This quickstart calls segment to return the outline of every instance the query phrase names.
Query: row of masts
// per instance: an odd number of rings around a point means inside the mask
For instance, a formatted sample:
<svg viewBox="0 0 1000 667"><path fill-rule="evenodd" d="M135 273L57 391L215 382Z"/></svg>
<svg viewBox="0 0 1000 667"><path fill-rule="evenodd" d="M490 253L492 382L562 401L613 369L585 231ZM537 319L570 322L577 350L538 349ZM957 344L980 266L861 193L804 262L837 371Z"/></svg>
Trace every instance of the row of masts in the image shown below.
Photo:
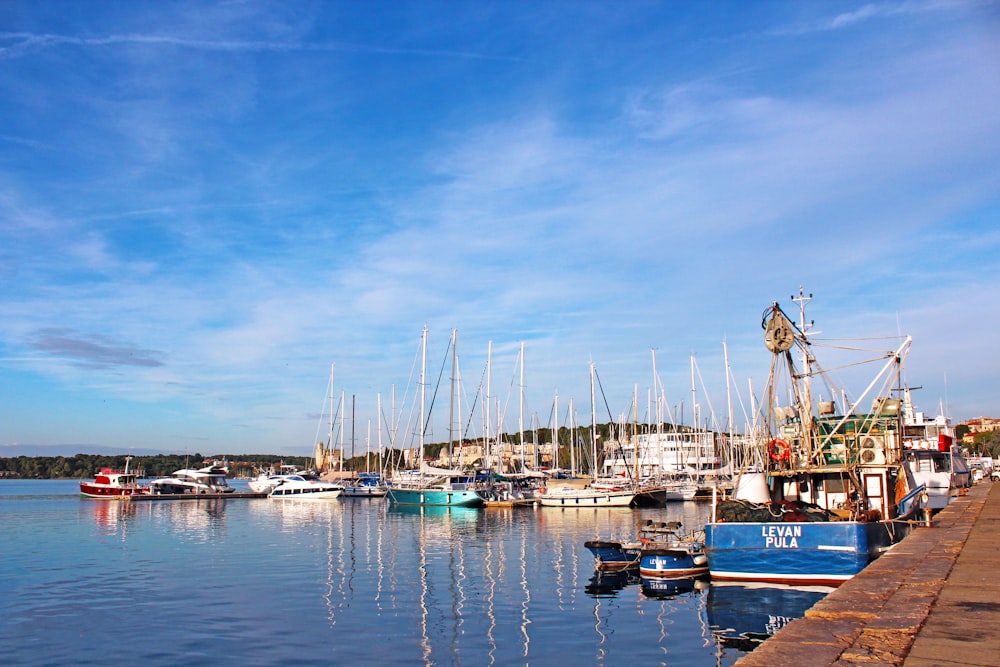
<svg viewBox="0 0 1000 667"><path fill-rule="evenodd" d="M481 468L501 473L517 470L536 470L544 465L543 445L538 442L538 415L533 417L531 430L533 435L529 451L524 420L524 342L520 343L517 359L518 390L518 425L516 443L506 442L501 426L505 420L506 408L491 395L493 343L488 344L486 368L477 398L483 395L481 413L483 434L482 438L467 438L463 432L472 424L471 413L466 422L462 409L461 393L462 380L457 349L457 330L452 329L449 345L450 361L447 455L447 465L453 466L456 446L461 451L470 440L481 442ZM559 419L560 401L558 390L554 393L550 418L552 438L548 448L548 462L552 468L558 468L561 460L560 449L568 446L568 472L575 476L589 470L595 477L599 472L599 444L601 437L598 431L596 366L592 360L589 364L591 420L588 439L579 437L586 431L580 426L574 399L569 399L566 422L570 442L561 444ZM417 409L416 448L402 448L397 446L403 414L396 409L395 385L392 390L392 406L387 419L383 412L381 392L377 396L377 453L386 452L382 437L385 430L388 434L388 449L397 451L415 449L418 455L406 463L411 467L419 466L423 458L428 427L427 390L427 327L422 330L420 348L419 405ZM658 374L656 352L652 350L654 383L652 401L647 410L645 433L655 432L659 438L668 425L673 432L683 430L684 401L672 410ZM339 407L335 405L335 364L331 364L329 387L329 428L326 455L341 472L347 457L344 440L345 432L346 391L341 390ZM736 451L737 443L748 440L737 436L734 428L732 392L727 381L729 436L721 438L729 450L728 458L736 461L753 458L749 451ZM693 433L699 430L700 410L696 381L700 374L693 355L691 365ZM619 442L629 436L623 419L615 434L615 421L608 419L609 440ZM640 429L638 422L638 385L632 397L632 437L637 440ZM372 424L369 418L365 440L365 469L371 470L372 440ZM352 395L350 458L355 458L356 396ZM338 452L334 447L335 435L339 436ZM728 376L728 352L724 343ZM640 456L636 455L636 479ZM710 430L707 420L704 429Z"/></svg>

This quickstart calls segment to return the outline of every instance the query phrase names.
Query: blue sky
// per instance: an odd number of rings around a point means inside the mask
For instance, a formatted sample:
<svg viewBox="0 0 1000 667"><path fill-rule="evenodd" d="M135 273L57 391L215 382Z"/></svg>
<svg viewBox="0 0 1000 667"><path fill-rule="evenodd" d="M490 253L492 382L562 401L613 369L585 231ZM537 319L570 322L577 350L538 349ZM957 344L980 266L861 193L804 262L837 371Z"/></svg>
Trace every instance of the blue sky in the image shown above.
<svg viewBox="0 0 1000 667"><path fill-rule="evenodd" d="M429 327L429 374L436 378L451 329L456 327L464 392L474 395L493 341L493 399L507 405L506 427L517 428L518 346L525 344L525 423L549 424L556 391L563 425L571 397L584 424L590 422L589 361L594 361L611 412L626 411L638 386L641 418L652 381L652 348L669 403L710 404L725 419L724 339L743 400L766 379L769 357L761 342L760 311L803 287L816 296L807 313L826 336L914 336L906 380L919 389L917 406L935 414L942 402L953 419L998 414L1000 363L995 334L1000 324L1000 5L995 2L224 2L14 2L0 4L0 447L73 444L162 451L308 453L320 432L331 362L336 364L335 391L357 396L356 435L361 442L378 396L413 394L411 373L423 325ZM438 404L431 441L445 439L447 411ZM701 375L698 398L691 398L691 354Z"/></svg>

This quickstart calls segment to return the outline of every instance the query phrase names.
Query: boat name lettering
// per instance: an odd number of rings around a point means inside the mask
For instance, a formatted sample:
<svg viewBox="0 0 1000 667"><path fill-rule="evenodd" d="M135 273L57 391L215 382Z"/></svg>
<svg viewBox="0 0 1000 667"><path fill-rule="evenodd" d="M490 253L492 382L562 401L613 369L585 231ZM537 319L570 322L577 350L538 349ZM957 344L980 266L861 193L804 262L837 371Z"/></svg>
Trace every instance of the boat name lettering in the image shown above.
<svg viewBox="0 0 1000 667"><path fill-rule="evenodd" d="M802 527L797 525L793 526L787 525L766 525L762 527L762 535L765 539L765 548L798 548L798 543L797 538L802 537Z"/></svg>

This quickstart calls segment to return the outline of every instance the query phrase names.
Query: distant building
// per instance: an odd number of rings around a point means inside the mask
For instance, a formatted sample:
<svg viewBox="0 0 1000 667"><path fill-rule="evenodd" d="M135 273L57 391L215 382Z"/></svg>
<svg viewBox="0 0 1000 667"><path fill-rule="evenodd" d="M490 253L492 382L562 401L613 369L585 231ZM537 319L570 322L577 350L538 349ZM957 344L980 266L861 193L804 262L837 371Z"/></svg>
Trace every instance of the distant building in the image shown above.
<svg viewBox="0 0 1000 667"><path fill-rule="evenodd" d="M996 419L987 417L981 417L962 422L958 425L967 427L968 431L962 439L963 444L974 444L974 439L976 434L985 433L989 433L1000 430L1000 419Z"/></svg>

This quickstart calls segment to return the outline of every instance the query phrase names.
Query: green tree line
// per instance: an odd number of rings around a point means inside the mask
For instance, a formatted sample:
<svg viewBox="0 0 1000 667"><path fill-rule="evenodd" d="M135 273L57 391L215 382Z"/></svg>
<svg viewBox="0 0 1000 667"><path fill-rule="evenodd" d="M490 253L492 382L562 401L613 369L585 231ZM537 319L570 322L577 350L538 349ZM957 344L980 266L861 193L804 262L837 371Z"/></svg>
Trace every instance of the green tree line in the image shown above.
<svg viewBox="0 0 1000 667"><path fill-rule="evenodd" d="M42 479L75 478L92 478L102 468L125 469L126 455L104 455L78 454L69 457L62 456L52 457L45 456L35 457L22 456L9 458L0 458L0 475L7 477ZM138 470L147 477L168 476L177 470L184 468L200 468L225 458L233 476L251 475L257 466L278 465L282 463L303 466L308 465L311 459L307 457L247 454L207 458L199 453L189 455L158 455L133 457L129 463L130 470Z"/></svg>

